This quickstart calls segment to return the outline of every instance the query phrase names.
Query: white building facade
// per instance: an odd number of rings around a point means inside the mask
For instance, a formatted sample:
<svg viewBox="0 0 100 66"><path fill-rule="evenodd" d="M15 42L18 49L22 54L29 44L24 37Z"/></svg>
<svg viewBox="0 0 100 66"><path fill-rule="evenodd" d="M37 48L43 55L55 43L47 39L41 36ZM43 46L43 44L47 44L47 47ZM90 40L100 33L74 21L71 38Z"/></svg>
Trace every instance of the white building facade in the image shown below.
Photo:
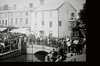
<svg viewBox="0 0 100 66"><path fill-rule="evenodd" d="M35 1L32 1L28 0L31 2L27 2L27 6L25 5L24 4L22 10L14 9L16 10L8 10L0 11L0 25L3 26L9 26L21 28L29 28L32 33L39 37L42 36L42 37L45 36L50 36L62 38L63 37L72 35L71 34L71 27L70 29L71 23L69 21L71 17L72 12L73 13L76 13L76 10L72 7L70 3L62 1L63 0L60 0L54 3L52 0L52 3L50 0L42 0L44 1L39 0ZM17 9L17 4L16 7ZM51 3L50 5L50 1Z"/></svg>

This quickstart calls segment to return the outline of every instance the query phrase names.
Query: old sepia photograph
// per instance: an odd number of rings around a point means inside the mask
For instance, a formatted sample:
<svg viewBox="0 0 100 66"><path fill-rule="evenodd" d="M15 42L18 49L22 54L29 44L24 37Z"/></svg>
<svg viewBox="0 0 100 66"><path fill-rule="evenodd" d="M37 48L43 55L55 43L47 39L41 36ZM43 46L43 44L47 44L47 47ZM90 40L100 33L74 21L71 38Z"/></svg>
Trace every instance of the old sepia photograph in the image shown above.
<svg viewBox="0 0 100 66"><path fill-rule="evenodd" d="M87 54L87 24L86 6L86 0L0 0L0 63L5 62L67 62L86 62Z"/></svg>

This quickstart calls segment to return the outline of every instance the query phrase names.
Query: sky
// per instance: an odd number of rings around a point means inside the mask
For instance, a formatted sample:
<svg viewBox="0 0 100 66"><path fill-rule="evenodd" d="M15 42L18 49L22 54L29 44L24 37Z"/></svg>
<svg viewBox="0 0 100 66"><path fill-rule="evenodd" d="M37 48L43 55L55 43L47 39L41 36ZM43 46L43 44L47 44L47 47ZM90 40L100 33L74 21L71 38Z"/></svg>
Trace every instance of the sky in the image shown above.
<svg viewBox="0 0 100 66"><path fill-rule="evenodd" d="M69 1L79 10L83 8L83 4L86 3L86 0L67 0Z"/></svg>
<svg viewBox="0 0 100 66"><path fill-rule="evenodd" d="M67 1L71 3L77 10L79 10L83 8L83 4L87 1L85 0L50 0L51 2L51 4L56 2L59 1ZM7 3L11 4L13 2L14 3L18 3L19 5L26 4L24 3L29 1L27 0L0 0L0 5L5 4L3 3ZM38 1L36 0L29 0L32 1ZM49 1L48 0L48 2L49 2Z"/></svg>

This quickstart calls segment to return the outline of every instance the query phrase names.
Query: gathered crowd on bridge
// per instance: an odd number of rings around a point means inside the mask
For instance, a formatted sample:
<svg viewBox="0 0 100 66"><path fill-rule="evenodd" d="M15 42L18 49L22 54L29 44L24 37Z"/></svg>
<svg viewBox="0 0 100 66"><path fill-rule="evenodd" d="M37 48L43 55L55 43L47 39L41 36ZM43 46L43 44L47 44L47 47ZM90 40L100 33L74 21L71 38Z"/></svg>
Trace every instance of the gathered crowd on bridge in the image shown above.
<svg viewBox="0 0 100 66"><path fill-rule="evenodd" d="M71 39L67 37L68 38L58 38L60 39L56 38L50 38L46 37L45 39L42 39L38 37L39 38L35 38L35 36L31 34L30 36L27 36L23 34L17 33L1 33L0 36L0 40L1 38L0 43L0 54L11 50L19 49L23 49L28 48L29 45L37 45L46 46L54 48L54 49L49 52L48 53L45 57L45 62L54 62L63 61L65 60L67 56L65 55L68 53L75 53L75 55L79 55L83 53L83 48L87 49L86 48L86 38L81 38ZM24 53L26 50L22 51L24 50L20 51Z"/></svg>
<svg viewBox="0 0 100 66"><path fill-rule="evenodd" d="M34 44L33 47L34 48L35 48L34 45L38 45L43 46L52 47L53 49L49 51L47 55L45 57L45 62L62 62L67 58L67 54L70 53L74 53L71 55L75 54L73 55L82 55L84 52L84 48L86 52L86 38L78 38L72 39L68 37L66 38L58 38L60 39L56 38L47 38L43 39L39 38L34 40L33 39L29 39L31 40L30 43L27 44ZM43 49L42 49L38 48L38 49L36 49L36 51L40 51L38 50L39 49L42 51L43 51ZM33 52L35 51L34 49ZM45 50L46 50L45 48L44 51Z"/></svg>
<svg viewBox="0 0 100 66"><path fill-rule="evenodd" d="M58 40L58 43L56 44L60 45L55 49L54 48L51 52L50 50L49 54L45 57L45 61L48 62L61 62L65 60L66 60L68 52L69 53L75 53L75 55L81 55L83 52L84 47L86 50L86 41L84 38L83 40L81 39L82 40L76 39L71 41L69 38L67 40L63 39Z"/></svg>

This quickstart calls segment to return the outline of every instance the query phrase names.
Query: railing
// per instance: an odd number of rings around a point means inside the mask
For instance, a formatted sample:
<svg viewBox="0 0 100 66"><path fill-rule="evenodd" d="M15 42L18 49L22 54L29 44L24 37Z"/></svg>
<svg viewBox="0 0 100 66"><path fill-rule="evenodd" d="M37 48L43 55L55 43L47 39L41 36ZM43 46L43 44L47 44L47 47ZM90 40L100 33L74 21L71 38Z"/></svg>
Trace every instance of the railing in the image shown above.
<svg viewBox="0 0 100 66"><path fill-rule="evenodd" d="M12 50L8 52L2 53L0 53L0 56L2 56L12 52L18 51L20 49L15 49L17 50Z"/></svg>
<svg viewBox="0 0 100 66"><path fill-rule="evenodd" d="M11 44L10 44L6 46L5 47L1 46L2 47L0 53L0 54L6 52L7 52L18 49L18 44L13 44L15 43Z"/></svg>
<svg viewBox="0 0 100 66"><path fill-rule="evenodd" d="M15 40L13 39L9 39L11 40L6 42L8 43L4 42L4 44L3 42L4 46L0 44L0 57L4 55L9 54L13 52L15 52L21 50L20 48L19 50L19 46L17 45L19 45L19 41L18 40L20 39Z"/></svg>
<svg viewBox="0 0 100 66"><path fill-rule="evenodd" d="M39 40L41 41L36 40L35 42L29 42L29 45L28 43L27 47L31 46L31 48L33 44L36 45L38 45L50 47L54 47L54 48L58 47L58 46L57 42L53 40L52 42L50 39L49 44L47 40Z"/></svg>
<svg viewBox="0 0 100 66"><path fill-rule="evenodd" d="M49 52L54 48L52 47L50 47L42 45L32 45L29 47L27 47L27 53L30 54L40 51L44 51ZM32 48L32 46L33 46L33 47Z"/></svg>

